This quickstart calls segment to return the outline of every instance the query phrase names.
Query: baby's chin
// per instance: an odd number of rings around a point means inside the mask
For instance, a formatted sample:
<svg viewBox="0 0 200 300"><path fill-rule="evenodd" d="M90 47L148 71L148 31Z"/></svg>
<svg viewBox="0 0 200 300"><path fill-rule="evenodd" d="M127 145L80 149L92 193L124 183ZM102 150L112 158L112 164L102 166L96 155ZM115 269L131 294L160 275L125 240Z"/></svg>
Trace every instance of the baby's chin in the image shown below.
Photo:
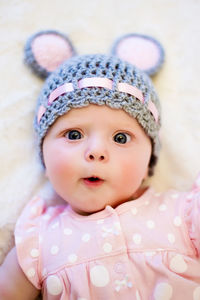
<svg viewBox="0 0 200 300"><path fill-rule="evenodd" d="M85 210L87 209L82 209L71 207L74 212L80 215L84 216L88 216L99 212L104 210L105 209L107 205L102 208L96 209L93 208L89 209Z"/></svg>
<svg viewBox="0 0 200 300"><path fill-rule="evenodd" d="M111 203L106 203L102 205L103 206L97 208L97 207L90 207L79 208L71 206L72 210L78 214L85 216L88 216L92 214L98 213L106 209L106 207L112 207L114 209L124 203L130 201L134 200L132 196L127 199L123 200L119 200L114 203L110 204Z"/></svg>
<svg viewBox="0 0 200 300"><path fill-rule="evenodd" d="M146 191L147 187L140 187L133 193L129 193L121 195L117 199L112 196L108 197L107 199L108 200L97 197L90 197L87 199L78 199L80 198L67 199L65 200L70 206L72 210L76 213L80 215L87 216L93 214L98 213L106 209L106 207L111 207L114 209L123 204L127 202L132 201L142 196L142 194Z"/></svg>

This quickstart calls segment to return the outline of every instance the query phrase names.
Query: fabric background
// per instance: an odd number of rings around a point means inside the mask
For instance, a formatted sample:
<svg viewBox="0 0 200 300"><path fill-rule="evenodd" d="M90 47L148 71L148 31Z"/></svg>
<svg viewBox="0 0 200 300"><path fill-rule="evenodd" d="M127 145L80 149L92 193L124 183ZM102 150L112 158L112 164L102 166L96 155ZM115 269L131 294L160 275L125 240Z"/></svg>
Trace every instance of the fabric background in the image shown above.
<svg viewBox="0 0 200 300"><path fill-rule="evenodd" d="M199 156L200 150L200 115L200 86L199 82L200 60L200 0L127 0L123 1L115 0L59 0L55 1L43 0L0 0L0 6L0 263L13 243L13 230L16 220L24 206L34 194L41 190L48 194L49 188L37 157L34 144L32 123L37 96L43 83L23 64L23 47L28 37L35 32L46 29L55 29L67 34L70 38L79 54L94 53L108 53L114 40L124 34L134 32L152 35L162 43L166 52L165 64L160 72L153 80L161 100L163 116L163 125L161 133L162 141L162 151L155 175L150 181L159 190L164 190L168 188L175 188L182 190L189 189L200 168Z"/></svg>

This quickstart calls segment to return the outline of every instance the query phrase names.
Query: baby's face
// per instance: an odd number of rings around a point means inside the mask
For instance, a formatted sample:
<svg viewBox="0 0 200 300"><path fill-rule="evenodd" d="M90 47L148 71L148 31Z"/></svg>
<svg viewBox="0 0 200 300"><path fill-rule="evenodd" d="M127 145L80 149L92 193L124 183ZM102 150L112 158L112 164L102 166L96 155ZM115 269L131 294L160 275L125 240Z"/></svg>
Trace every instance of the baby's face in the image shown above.
<svg viewBox="0 0 200 300"><path fill-rule="evenodd" d="M134 119L122 110L109 108L105 105L101 106L95 105L89 105L88 107L72 109L70 112L60 117L50 129L44 140L43 147L43 152L46 169L46 173L56 192L71 205L72 209L81 214L90 214L102 210L108 205L115 207L120 204L132 199L139 188L148 171L148 166L151 154L151 142L135 119Z"/></svg>

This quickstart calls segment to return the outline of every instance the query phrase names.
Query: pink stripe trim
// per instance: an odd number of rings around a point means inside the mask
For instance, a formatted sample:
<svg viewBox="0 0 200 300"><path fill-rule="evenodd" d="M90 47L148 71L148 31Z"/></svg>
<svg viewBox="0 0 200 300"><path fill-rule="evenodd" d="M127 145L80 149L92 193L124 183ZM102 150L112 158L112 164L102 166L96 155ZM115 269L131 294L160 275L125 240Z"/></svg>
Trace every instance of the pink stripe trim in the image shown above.
<svg viewBox="0 0 200 300"><path fill-rule="evenodd" d="M148 108L151 112L153 115L156 122L158 122L158 118L159 114L157 109L154 103L150 100L148 104Z"/></svg>
<svg viewBox="0 0 200 300"><path fill-rule="evenodd" d="M81 88L94 87L100 87L105 88L111 90L113 89L113 81L107 78L96 77L93 77L89 78L84 78L78 81L78 88L83 89ZM144 103L144 97L141 91L137 88L129 84L125 83L118 83L117 87L118 91L126 93L134 96L138 99L143 103ZM48 105L49 105L61 95L62 95L68 92L74 91L74 88L72 83L65 83L57 88L49 94ZM148 109L150 110L154 117L156 122L158 122L159 114L157 109L155 105L152 101L149 101L148 105ZM39 107L37 119L39 124L41 118L47 109L42 105Z"/></svg>
<svg viewBox="0 0 200 300"><path fill-rule="evenodd" d="M137 88L129 84L125 83L118 83L117 87L120 92L122 92L130 94L134 96L138 99L143 103L144 103L144 98L142 92Z"/></svg>
<svg viewBox="0 0 200 300"><path fill-rule="evenodd" d="M66 83L62 85L57 88L53 91L51 93L49 97L48 104L49 105L56 99L61 95L74 90L73 85L72 83Z"/></svg>
<svg viewBox="0 0 200 300"><path fill-rule="evenodd" d="M46 108L42 105L41 105L38 110L37 117L37 121L39 125L40 120L45 112L46 110Z"/></svg>
<svg viewBox="0 0 200 300"><path fill-rule="evenodd" d="M78 86L80 89L90 87L100 87L112 90L113 82L112 80L106 78L96 77L93 77L89 78L84 78L78 81Z"/></svg>

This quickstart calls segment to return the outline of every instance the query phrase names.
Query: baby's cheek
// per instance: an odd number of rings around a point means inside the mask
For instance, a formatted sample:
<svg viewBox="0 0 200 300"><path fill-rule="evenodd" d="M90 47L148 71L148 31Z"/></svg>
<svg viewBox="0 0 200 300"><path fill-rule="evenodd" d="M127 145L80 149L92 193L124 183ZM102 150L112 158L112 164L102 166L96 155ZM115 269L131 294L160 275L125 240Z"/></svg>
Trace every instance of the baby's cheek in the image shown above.
<svg viewBox="0 0 200 300"><path fill-rule="evenodd" d="M48 153L47 150L44 157L45 161L46 171L46 173L50 180L54 179L57 177L61 176L66 169L68 169L68 161L62 151L52 151L55 149L49 149Z"/></svg>
<svg viewBox="0 0 200 300"><path fill-rule="evenodd" d="M142 161L141 163L138 161L133 161L130 159L126 159L122 165L121 173L123 177L124 184L127 185L131 184L129 185L140 183L146 173L146 163L145 165Z"/></svg>
<svg viewBox="0 0 200 300"><path fill-rule="evenodd" d="M60 152L60 156L58 152L58 154L56 154L54 160L51 165L51 172L53 172L55 176L58 176L71 175L73 171L72 168L72 160L70 160L70 158L63 157L61 153Z"/></svg>
<svg viewBox="0 0 200 300"><path fill-rule="evenodd" d="M56 191L59 195L62 195L63 191L67 188L70 177L72 177L72 173L70 168L66 161L61 159L57 160L58 159L54 159L54 162L49 165L49 169L47 169L47 175L49 180Z"/></svg>

